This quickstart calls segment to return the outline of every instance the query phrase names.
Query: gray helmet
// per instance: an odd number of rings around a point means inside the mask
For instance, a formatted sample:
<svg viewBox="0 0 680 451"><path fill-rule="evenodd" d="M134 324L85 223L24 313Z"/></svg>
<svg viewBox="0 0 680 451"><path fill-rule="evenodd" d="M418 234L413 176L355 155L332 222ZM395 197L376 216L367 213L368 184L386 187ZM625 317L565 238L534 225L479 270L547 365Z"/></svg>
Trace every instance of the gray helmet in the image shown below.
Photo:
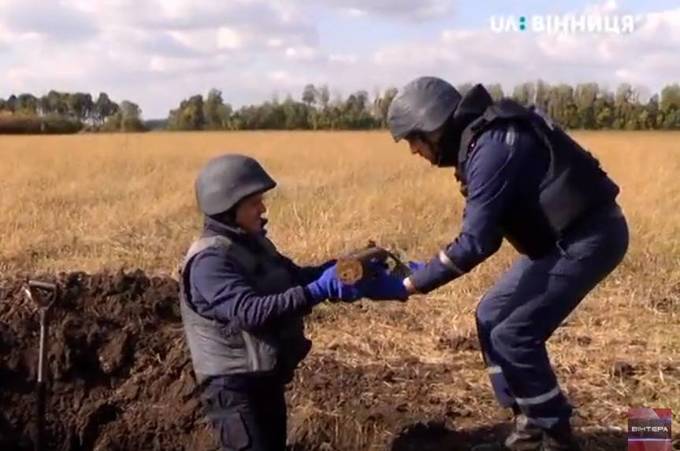
<svg viewBox="0 0 680 451"><path fill-rule="evenodd" d="M414 132L428 133L434 131L444 124L454 111L461 99L460 93L450 84L442 79L434 77L419 77L406 85L392 102L388 111L387 121L391 134L396 142Z"/></svg>
<svg viewBox="0 0 680 451"><path fill-rule="evenodd" d="M239 154L226 154L210 160L201 170L195 182L195 189L198 206L205 215L213 215L225 212L233 207L241 200L251 195L271 190L275 187L276 183L255 159Z"/></svg>

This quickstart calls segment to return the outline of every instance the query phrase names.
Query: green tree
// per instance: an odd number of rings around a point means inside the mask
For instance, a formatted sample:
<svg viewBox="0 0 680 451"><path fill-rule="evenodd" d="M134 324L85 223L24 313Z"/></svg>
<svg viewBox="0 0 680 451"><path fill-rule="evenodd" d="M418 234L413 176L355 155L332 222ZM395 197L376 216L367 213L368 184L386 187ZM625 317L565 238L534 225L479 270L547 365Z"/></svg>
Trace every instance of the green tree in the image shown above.
<svg viewBox="0 0 680 451"><path fill-rule="evenodd" d="M211 89L203 105L203 113L205 124L205 128L213 130L226 128L229 120L230 110L228 115L227 110L223 102L222 92L216 89Z"/></svg>
<svg viewBox="0 0 680 451"><path fill-rule="evenodd" d="M170 129L181 130L200 130L204 128L206 124L204 113L204 103L202 95L199 94L182 101L178 109L172 110L170 114L168 126Z"/></svg>
<svg viewBox="0 0 680 451"><path fill-rule="evenodd" d="M650 129L654 129L658 127L659 105L659 98L658 94L653 94L650 98L645 108L647 113L646 118L646 128Z"/></svg>
<svg viewBox="0 0 680 451"><path fill-rule="evenodd" d="M672 85L666 86L661 91L660 109L665 113L680 109L680 85L676 83Z"/></svg>
<svg viewBox="0 0 680 451"><path fill-rule="evenodd" d="M327 85L323 85L319 90L318 95L319 103L322 109L324 110L328 108L330 100L330 93L329 89Z"/></svg>
<svg viewBox="0 0 680 451"><path fill-rule="evenodd" d="M125 100L120 103L121 127L121 131L141 131L145 129L142 121L142 112L140 108L136 103Z"/></svg>
<svg viewBox="0 0 680 451"><path fill-rule="evenodd" d="M91 94L87 93L72 93L66 99L67 107L70 115L81 122L92 117L94 109L94 103Z"/></svg>
<svg viewBox="0 0 680 451"><path fill-rule="evenodd" d="M32 94L25 93L19 95L16 100L16 111L24 114L33 115L37 115L38 105L38 99Z"/></svg>
<svg viewBox="0 0 680 451"><path fill-rule="evenodd" d="M604 91L598 97L595 101L594 106L594 111L596 128L601 129L608 129L613 126L614 116L614 99L611 93Z"/></svg>
<svg viewBox="0 0 680 451"><path fill-rule="evenodd" d="M343 129L366 129L374 127L376 123L376 121L370 114L367 107L368 105L368 93L364 90L360 90L350 95L341 107L342 112L341 117L337 125Z"/></svg>
<svg viewBox="0 0 680 451"><path fill-rule="evenodd" d="M536 92L534 84L530 82L525 82L515 87L513 91L512 98L521 104L528 106L529 105L533 104Z"/></svg>
<svg viewBox="0 0 680 451"><path fill-rule="evenodd" d="M13 94L11 94L8 98L5 103L5 109L13 113L17 110L17 105L18 101L17 97Z"/></svg>
<svg viewBox="0 0 680 451"><path fill-rule="evenodd" d="M50 90L47 95L47 100L50 112L58 115L63 116L68 113L68 107L66 101L68 96L64 93L61 93L54 90Z"/></svg>
<svg viewBox="0 0 680 451"><path fill-rule="evenodd" d="M548 111L548 105L550 93L550 85L539 79L536 83L535 88L535 95L533 100L533 104L538 108L544 111Z"/></svg>
<svg viewBox="0 0 680 451"><path fill-rule="evenodd" d="M100 92L97 99L94 104L92 113L93 119L96 124L103 124L105 120L114 114L118 112L119 108L117 104L113 102L105 92Z"/></svg>
<svg viewBox="0 0 680 451"><path fill-rule="evenodd" d="M317 102L318 92L313 84L307 84L303 90L302 98L302 102L309 107L313 106Z"/></svg>
<svg viewBox="0 0 680 451"><path fill-rule="evenodd" d="M576 108L576 113L578 117L578 123L575 127L581 127L587 129L591 129L596 128L595 111L594 109L596 100L599 92L599 87L597 83L587 83L577 85L574 94L574 101Z"/></svg>
<svg viewBox="0 0 680 451"><path fill-rule="evenodd" d="M456 86L457 91L462 95L464 95L472 89L474 85L470 82L466 82Z"/></svg>
<svg viewBox="0 0 680 451"><path fill-rule="evenodd" d="M39 98L38 103L38 110L40 115L44 116L49 114L52 113L50 104L49 99L47 95L44 95Z"/></svg>
<svg viewBox="0 0 680 451"><path fill-rule="evenodd" d="M665 129L680 129L680 85L676 84L665 86L661 92L661 98L659 108L662 114L661 127Z"/></svg>
<svg viewBox="0 0 680 451"><path fill-rule="evenodd" d="M614 100L614 110L615 119L613 123L613 127L619 129L628 129L635 128L635 103L637 103L637 94L629 83L623 83L617 88Z"/></svg>
<svg viewBox="0 0 680 451"><path fill-rule="evenodd" d="M494 101L498 101L502 99L504 96L503 90L501 85L497 83L493 84L491 84L485 87L491 96Z"/></svg>
<svg viewBox="0 0 680 451"><path fill-rule="evenodd" d="M375 107L377 118L381 127L387 127L387 117L390 105L398 93L397 88L391 87L385 91L383 95L376 98L375 103Z"/></svg>
<svg viewBox="0 0 680 451"><path fill-rule="evenodd" d="M548 87L547 100L547 111L551 118L563 126L568 127L574 127L579 125L573 123L577 120L576 109L573 100L573 89L571 86L564 84L559 84L559 85Z"/></svg>
<svg viewBox="0 0 680 451"><path fill-rule="evenodd" d="M181 102L178 108L171 110L167 128L194 130L205 128L212 129L279 129L283 128L302 129L363 129L386 126L387 111L397 92L395 88L387 89L382 95L378 90L370 100L367 92L363 90L352 93L345 98L334 90L334 100L330 102L330 91L326 85L317 87L308 83L303 89L301 101L294 101L289 95L282 104L276 98L263 104L244 107L235 112L224 102L220 91L212 89L205 100L200 96L194 96ZM512 91L512 98L525 105L534 105L553 117L557 122L568 128L603 129L613 128L628 129L680 128L680 85L665 86L660 95L656 94L650 97L644 87L635 88L625 83L617 87L613 94L595 83L583 83L573 86L565 84L550 85L542 80L518 84ZM55 93L51 93L38 100L38 111L43 112L63 109L54 101ZM504 95L500 84L487 85L487 89L496 101ZM78 93L70 95L56 93L61 103L74 104ZM17 98L10 98L4 108L16 108ZM458 86L460 93L465 94L472 85L468 83ZM639 101L641 97L650 99L644 102Z"/></svg>

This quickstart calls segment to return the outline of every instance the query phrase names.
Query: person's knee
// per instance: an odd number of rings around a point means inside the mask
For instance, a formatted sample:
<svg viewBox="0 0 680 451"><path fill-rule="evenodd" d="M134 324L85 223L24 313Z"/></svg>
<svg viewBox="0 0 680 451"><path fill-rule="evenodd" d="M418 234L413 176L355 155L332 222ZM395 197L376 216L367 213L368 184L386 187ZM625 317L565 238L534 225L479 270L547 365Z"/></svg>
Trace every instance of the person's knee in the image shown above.
<svg viewBox="0 0 680 451"><path fill-rule="evenodd" d="M492 309L493 299L487 296L484 296L477 306L475 313L477 327L480 334L489 334L496 324L495 321L495 316Z"/></svg>
<svg viewBox="0 0 680 451"><path fill-rule="evenodd" d="M522 345L521 337L519 337L515 330L506 326L502 323L492 329L490 335L490 342L496 354L506 362L511 363L515 361Z"/></svg>

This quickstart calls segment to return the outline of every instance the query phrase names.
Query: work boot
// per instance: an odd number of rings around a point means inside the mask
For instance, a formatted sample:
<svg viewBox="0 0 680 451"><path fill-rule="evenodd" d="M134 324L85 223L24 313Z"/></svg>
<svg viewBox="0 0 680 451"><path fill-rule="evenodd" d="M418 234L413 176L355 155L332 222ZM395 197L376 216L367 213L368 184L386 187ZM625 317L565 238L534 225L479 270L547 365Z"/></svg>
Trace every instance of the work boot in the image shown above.
<svg viewBox="0 0 680 451"><path fill-rule="evenodd" d="M542 451L541 445L543 438L543 431L535 425L529 424L527 417L521 414L515 416L514 426L513 430L503 443L492 443L473 446L472 451Z"/></svg>
<svg viewBox="0 0 680 451"><path fill-rule="evenodd" d="M540 451L543 437L543 430L537 426L529 423L528 419L525 415L521 414L515 417L515 425L514 429L504 442L505 447L509 450L514 451Z"/></svg>
<svg viewBox="0 0 680 451"><path fill-rule="evenodd" d="M543 451L580 451L581 449L574 435L571 427L568 421L559 424L555 427L545 431L543 439Z"/></svg>

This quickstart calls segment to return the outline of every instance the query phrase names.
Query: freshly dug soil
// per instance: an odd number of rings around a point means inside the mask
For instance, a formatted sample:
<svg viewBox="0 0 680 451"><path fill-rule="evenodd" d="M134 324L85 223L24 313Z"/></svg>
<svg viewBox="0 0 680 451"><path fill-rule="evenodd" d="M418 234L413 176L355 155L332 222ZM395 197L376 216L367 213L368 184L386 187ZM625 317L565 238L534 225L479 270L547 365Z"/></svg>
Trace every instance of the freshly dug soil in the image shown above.
<svg viewBox="0 0 680 451"><path fill-rule="evenodd" d="M199 406L193 394L195 386L187 353L184 347L181 325L177 307L177 283L171 278L147 277L140 271L132 273L86 275L82 273L60 274L58 281L62 291L59 302L50 309L48 341L48 386L47 422L50 449L69 450L115 449L201 449L200 440L210 439L202 420ZM39 336L39 322L34 306L26 302L20 290L22 279L4 280L0 301L0 426L0 449L31 449L35 430L35 386Z"/></svg>
<svg viewBox="0 0 680 451"><path fill-rule="evenodd" d="M51 308L48 342L48 385L47 424L48 448L56 450L215 450L212 433L199 404L179 316L176 281L169 277L150 277L138 271L100 274L71 273L45 277L61 286L60 302ZM460 377L456 364L426 364L416 359L354 367L335 358L331 351L314 351L300 369L288 395L290 410L289 436L294 450L335 450L390 449L399 451L460 450L500 435L507 427L501 415L497 424L480 427L476 410L481 396L491 406L490 393L478 393ZM37 367L39 324L35 308L25 300L19 288L25 279L17 277L0 280L0 450L32 450L35 436L35 386ZM624 434L599 432L585 438L593 450L618 450L626 447ZM477 352L473 337L444 337L440 343L454 352ZM441 396L441 387L455 388L459 394L454 398Z"/></svg>

